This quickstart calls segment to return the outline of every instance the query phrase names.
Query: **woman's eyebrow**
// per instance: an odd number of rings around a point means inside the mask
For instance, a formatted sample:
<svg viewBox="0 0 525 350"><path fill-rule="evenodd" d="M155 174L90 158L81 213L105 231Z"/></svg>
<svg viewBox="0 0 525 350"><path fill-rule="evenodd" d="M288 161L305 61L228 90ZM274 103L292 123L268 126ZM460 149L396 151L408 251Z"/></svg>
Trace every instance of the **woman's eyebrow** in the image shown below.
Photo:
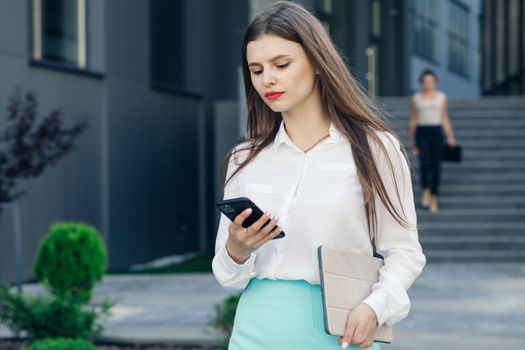
<svg viewBox="0 0 525 350"><path fill-rule="evenodd" d="M272 62L275 61L281 58L290 57L291 57L291 55L282 54L275 56L268 61ZM248 66L261 65L260 63L256 62L251 62L253 63L249 63Z"/></svg>

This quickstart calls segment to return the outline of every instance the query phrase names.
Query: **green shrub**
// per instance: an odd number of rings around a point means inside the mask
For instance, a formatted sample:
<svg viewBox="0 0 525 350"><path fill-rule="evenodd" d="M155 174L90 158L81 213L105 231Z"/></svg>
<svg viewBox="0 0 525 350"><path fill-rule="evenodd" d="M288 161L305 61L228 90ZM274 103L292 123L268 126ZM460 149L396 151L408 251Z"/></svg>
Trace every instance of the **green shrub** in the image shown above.
<svg viewBox="0 0 525 350"><path fill-rule="evenodd" d="M109 315L109 310L115 302L106 300L102 301L99 307L88 305L95 283L103 277L106 267L106 252L103 240L95 228L87 224L62 222L52 225L47 235L42 239L34 266L34 270L37 276L51 294L38 297L17 293L7 286L0 287L0 322L5 323L16 336L24 335L31 339L60 338L91 338L101 334L102 326L97 320Z"/></svg>
<svg viewBox="0 0 525 350"><path fill-rule="evenodd" d="M238 303L242 294L238 294L227 297L221 304L215 304L215 313L214 317L210 320L209 324L220 331L226 336L219 344L220 349L227 349L229 341L233 327L235 315Z"/></svg>
<svg viewBox="0 0 525 350"><path fill-rule="evenodd" d="M108 316L112 304L107 301L102 302L100 307L87 306L70 300L63 300L53 296L45 296L35 297L18 293L6 286L1 286L0 291L0 322L5 324L17 337L23 334L31 339L39 339L55 337L76 338L90 338L101 334L102 330L101 324L97 322L100 318Z"/></svg>
<svg viewBox="0 0 525 350"><path fill-rule="evenodd" d="M41 282L56 296L63 299L74 299L80 302L86 302L90 300L92 291L97 281L101 280L105 272L107 261L107 255L102 237L95 228L87 224L70 222L62 222L52 225L47 235L42 239L34 266L34 272Z"/></svg>
<svg viewBox="0 0 525 350"><path fill-rule="evenodd" d="M56 338L54 339L46 339L38 340L34 342L30 345L21 349L22 350L98 350L98 348L88 341L81 339Z"/></svg>

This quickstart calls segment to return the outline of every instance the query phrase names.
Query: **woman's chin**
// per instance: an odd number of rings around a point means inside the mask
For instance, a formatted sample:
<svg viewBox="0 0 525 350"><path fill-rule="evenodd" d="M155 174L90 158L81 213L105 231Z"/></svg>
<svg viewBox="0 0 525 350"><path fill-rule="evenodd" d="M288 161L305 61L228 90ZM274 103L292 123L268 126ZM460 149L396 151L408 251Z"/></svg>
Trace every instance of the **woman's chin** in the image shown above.
<svg viewBox="0 0 525 350"><path fill-rule="evenodd" d="M277 113L286 112L291 110L297 105L295 102L291 103L290 101L265 101L267 105L272 111Z"/></svg>
<svg viewBox="0 0 525 350"><path fill-rule="evenodd" d="M268 105L272 111L278 113L283 112L287 110L287 108L280 106L272 105Z"/></svg>

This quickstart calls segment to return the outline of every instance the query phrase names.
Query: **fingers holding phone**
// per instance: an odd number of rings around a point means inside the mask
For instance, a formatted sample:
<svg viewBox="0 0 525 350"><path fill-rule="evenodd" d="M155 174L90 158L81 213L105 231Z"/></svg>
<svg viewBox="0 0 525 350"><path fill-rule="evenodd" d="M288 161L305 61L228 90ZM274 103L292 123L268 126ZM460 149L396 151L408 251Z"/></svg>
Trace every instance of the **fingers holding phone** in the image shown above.
<svg viewBox="0 0 525 350"><path fill-rule="evenodd" d="M241 225L251 213L251 209L246 209L238 215L229 225L229 238L226 243L226 248L232 259L241 264L245 262L253 252L268 241L274 238L282 232L282 227L277 225L278 219L277 217L271 218L271 213L265 213L255 222L246 228Z"/></svg>
<svg viewBox="0 0 525 350"><path fill-rule="evenodd" d="M230 236L233 235L238 242L246 246L246 250L251 249L255 250L267 241L272 239L282 232L282 227L278 226L278 217L272 217L270 212L267 212L262 215L252 224L247 227L243 227L244 221L251 215L252 209L246 209L236 216L234 220L230 223L229 230Z"/></svg>
<svg viewBox="0 0 525 350"><path fill-rule="evenodd" d="M271 213L267 212L262 216L254 223L246 229L246 234L253 237L256 249L282 232L282 228L278 224L278 217L276 216L272 217Z"/></svg>
<svg viewBox="0 0 525 350"><path fill-rule="evenodd" d="M232 221L228 227L229 238L226 243L226 247L229 254L237 263L242 263L247 260L252 253L269 240L285 238L285 233L282 228L278 225L278 217L272 217L270 212L264 212L247 197L240 197L218 201L216 204L219 210Z"/></svg>
<svg viewBox="0 0 525 350"><path fill-rule="evenodd" d="M250 216L253 210L250 208L244 210L236 216L232 222L231 221L230 228L233 226L237 231L247 232L246 231L246 227L245 229L242 225L246 219ZM231 229L230 232L231 234Z"/></svg>

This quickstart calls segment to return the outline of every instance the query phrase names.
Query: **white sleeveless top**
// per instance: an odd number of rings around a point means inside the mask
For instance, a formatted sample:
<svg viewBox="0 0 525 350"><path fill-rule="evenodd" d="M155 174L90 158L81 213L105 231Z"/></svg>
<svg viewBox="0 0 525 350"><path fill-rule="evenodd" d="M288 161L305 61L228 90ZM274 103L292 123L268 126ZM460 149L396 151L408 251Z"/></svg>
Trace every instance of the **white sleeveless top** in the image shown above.
<svg viewBox="0 0 525 350"><path fill-rule="evenodd" d="M414 94L415 99L416 115L417 125L428 126L432 126L441 125L442 115L443 111L442 108L445 101L445 94L439 91L436 91L437 95L431 99L426 98L422 98L422 94L418 92Z"/></svg>

